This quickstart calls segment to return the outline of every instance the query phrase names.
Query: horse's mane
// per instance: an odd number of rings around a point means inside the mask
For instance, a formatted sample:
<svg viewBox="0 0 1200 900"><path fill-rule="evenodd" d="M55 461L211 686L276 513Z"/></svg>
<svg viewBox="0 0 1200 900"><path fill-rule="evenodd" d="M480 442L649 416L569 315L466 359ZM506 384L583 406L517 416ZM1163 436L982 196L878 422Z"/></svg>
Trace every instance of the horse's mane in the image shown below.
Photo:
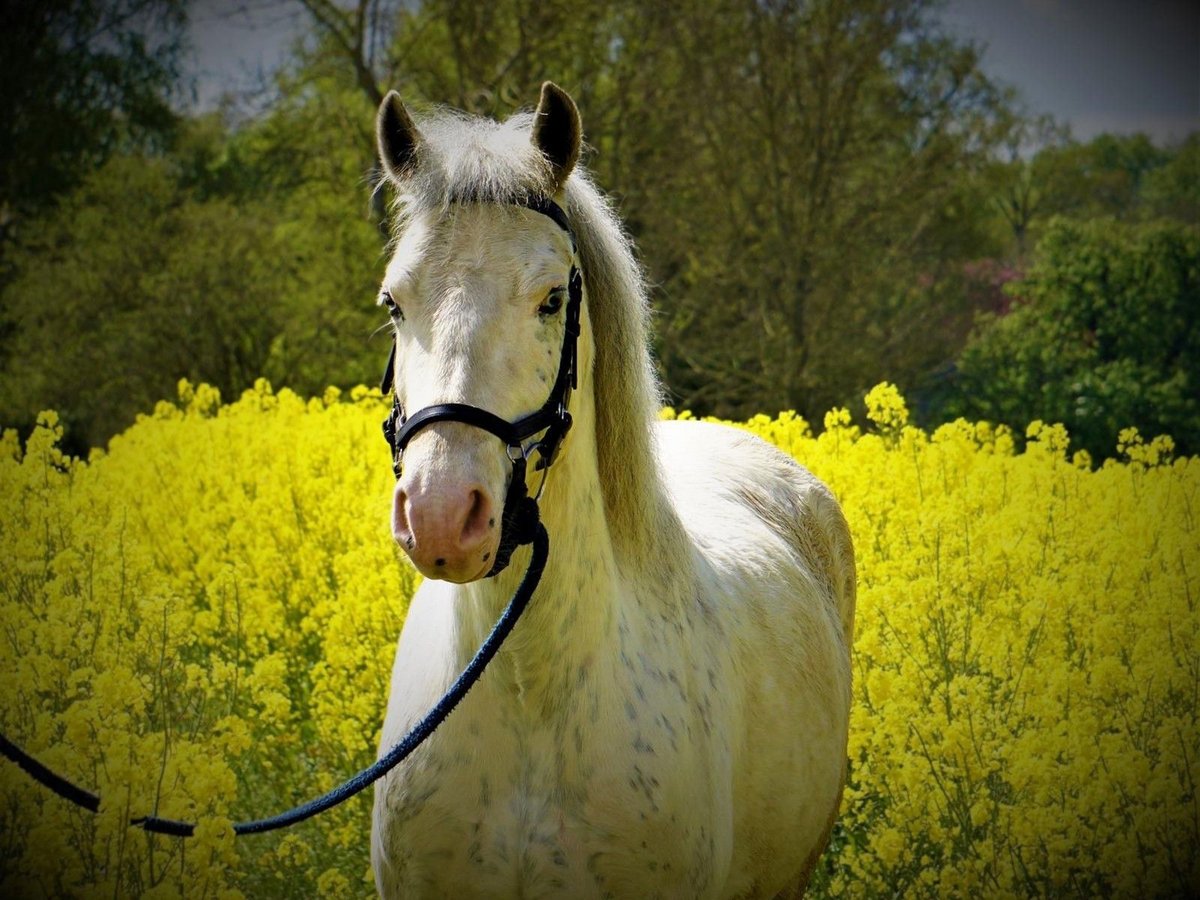
<svg viewBox="0 0 1200 900"><path fill-rule="evenodd" d="M649 304L641 267L612 207L578 165L564 187L562 199L576 239L585 280L596 348L594 371L598 468L612 541L624 560L639 564L656 559L661 562L673 529L667 526L666 501L660 488L651 425L661 406L661 395L649 350ZM508 203L551 194L550 164L529 139L533 115L522 112L501 123L449 111L423 117L416 122L422 137L416 169L397 186L395 225L398 234L407 218L418 210L448 211L453 203L462 201Z"/></svg>

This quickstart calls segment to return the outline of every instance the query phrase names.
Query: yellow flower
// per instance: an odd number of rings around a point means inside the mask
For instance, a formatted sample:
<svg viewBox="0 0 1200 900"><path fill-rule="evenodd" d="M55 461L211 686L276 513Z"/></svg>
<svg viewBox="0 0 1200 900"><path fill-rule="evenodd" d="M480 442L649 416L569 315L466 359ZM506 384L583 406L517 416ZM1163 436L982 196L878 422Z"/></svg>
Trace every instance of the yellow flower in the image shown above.
<svg viewBox="0 0 1200 900"><path fill-rule="evenodd" d="M894 431L908 423L908 410L903 398L894 384L882 382L870 390L865 397L868 418L884 432Z"/></svg>
<svg viewBox="0 0 1200 900"><path fill-rule="evenodd" d="M211 386L179 383L177 404L164 404L82 463L63 455L58 415L44 411L23 447L12 430L0 435L0 635L0 729L62 773L102 793L100 816L74 814L10 765L0 766L0 800L9 850L0 897L37 882L52 896L359 896L370 893L368 816L361 800L312 820L303 831L245 842L232 838L228 821L279 812L286 798L313 796L373 759L395 644L416 579L394 554L385 530L392 478L378 427L391 402L365 386L305 400L260 380L237 401L224 404ZM738 423L789 452L831 486L843 505L856 545L858 588L848 786L829 862L833 895L1186 894L1199 873L1194 817L1200 736L1193 699L1200 632L1200 459L1175 457L1171 439L1121 431L1121 460L1093 469L1060 425L1031 422L1026 451L1017 454L1010 429L959 420L929 434L908 424L908 407L895 387L884 382L865 398L875 433L863 435L845 408L829 411L819 436L794 412ZM130 834L128 816L151 812L201 821L192 842Z"/></svg>

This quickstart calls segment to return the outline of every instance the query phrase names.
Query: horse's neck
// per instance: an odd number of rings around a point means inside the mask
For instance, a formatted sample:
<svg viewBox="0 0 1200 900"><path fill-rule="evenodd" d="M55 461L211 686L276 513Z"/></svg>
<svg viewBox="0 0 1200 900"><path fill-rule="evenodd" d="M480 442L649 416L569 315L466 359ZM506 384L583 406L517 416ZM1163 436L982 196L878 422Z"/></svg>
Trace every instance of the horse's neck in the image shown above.
<svg viewBox="0 0 1200 900"><path fill-rule="evenodd" d="M538 508L549 536L549 555L543 577L525 613L493 665L524 702L550 710L569 699L569 687L582 671L614 655L625 603L631 602L631 585L641 579L616 557L596 466L595 437L591 427L578 428L552 468ZM529 550L524 548L515 554L508 570L497 577L465 585L460 623L460 655L472 653L518 586L528 564Z"/></svg>

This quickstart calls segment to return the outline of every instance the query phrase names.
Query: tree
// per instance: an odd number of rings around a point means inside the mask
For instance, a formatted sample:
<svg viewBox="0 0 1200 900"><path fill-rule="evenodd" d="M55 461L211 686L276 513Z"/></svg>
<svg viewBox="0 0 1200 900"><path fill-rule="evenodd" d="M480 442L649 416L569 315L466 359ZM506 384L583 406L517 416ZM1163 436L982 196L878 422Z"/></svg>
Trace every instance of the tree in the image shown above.
<svg viewBox="0 0 1200 900"><path fill-rule="evenodd" d="M347 386L376 380L387 341L372 339L385 319L375 306L383 240L368 213L366 183L372 160L372 108L357 85L311 52L278 78L278 102L261 117L231 126L221 113L174 121L171 141L144 148L132 141L119 141L105 162L28 220L11 254L15 274L4 290L0 329L8 334L10 354L1 362L0 413L6 425L27 425L40 408L55 407L63 414L73 450L98 445L160 399L173 397L178 378L212 382L230 397L264 376L303 393L320 393L329 383Z"/></svg>
<svg viewBox="0 0 1200 900"><path fill-rule="evenodd" d="M1073 198L1086 195L1087 186L1078 184L1082 179L1082 169L1066 151L1069 145L1069 130L1049 116L1038 116L1018 122L1008 136L1003 148L1004 158L998 159L989 166L988 174L995 185L990 199L1010 230L1017 257L1023 257L1027 252L1030 227L1048 214L1047 210L1065 212ZM1032 158L1025 156L1033 150Z"/></svg>
<svg viewBox="0 0 1200 900"><path fill-rule="evenodd" d="M1194 132L1170 153L1170 157L1166 163L1146 174L1142 187L1142 196L1149 215L1167 217L1194 224L1200 222L1200 132Z"/></svg>
<svg viewBox="0 0 1200 900"><path fill-rule="evenodd" d="M900 368L912 373L948 357L953 349L929 342L930 325L963 296L950 288L962 261L980 253L985 215L968 197L972 174L1009 124L1003 96L979 72L976 50L947 38L932 19L933 2L692 0L667 6L619 2L430 0L399 13L389 54L375 72L412 99L443 102L481 114L503 117L536 96L539 81L549 77L571 90L585 112L593 172L615 198L642 251L661 308L659 357L669 383L683 404L708 412L739 416L765 408L794 407L812 415ZM353 83L363 68L356 41L335 38L325 46ZM366 0L333 33L365 20Z"/></svg>
<svg viewBox="0 0 1200 900"><path fill-rule="evenodd" d="M12 329L11 354L5 367L0 405L6 425L27 425L39 409L54 408L61 412L74 450L100 444L162 398L173 397L178 378L212 381L228 396L251 383L261 372L282 313L279 302L286 294L272 263L271 225L259 209L217 200L199 204L180 190L166 159L118 155L88 177L53 210L31 224L16 257L18 276L6 289L6 318Z"/></svg>
<svg viewBox="0 0 1200 900"><path fill-rule="evenodd" d="M375 381L386 344L369 340L384 319L372 302L379 277L381 238L369 219L364 197L355 194L367 163L345 139L347 121L370 117L365 102L342 96L324 94L281 104L264 120L230 134L216 116L185 123L172 153L156 156L118 154L28 226L15 255L18 274L5 290L6 309L0 325L9 329L12 352L3 370L0 417L8 425L28 425L38 410L52 406L62 414L73 450L100 445L160 399L173 397L178 378L214 383L226 397L235 396L262 375L302 393L319 393L329 384L348 386Z"/></svg>
<svg viewBox="0 0 1200 900"><path fill-rule="evenodd" d="M1011 230L1015 255L1021 259L1038 237L1042 226L1054 217L1065 215L1080 218L1108 216L1131 221L1155 214L1145 192L1156 182L1156 173L1165 168L1183 175L1186 163L1175 165L1172 161L1184 154L1154 145L1145 134L1123 135L1100 134L1085 144L1071 140L1068 131L1045 117L1017 126L1007 146L1008 160L993 163L989 176L994 185L992 200ZM1164 205L1158 214L1170 214L1170 205Z"/></svg>
<svg viewBox="0 0 1200 900"><path fill-rule="evenodd" d="M1121 223L1111 220L1080 221L1054 219L1035 250L1033 265L1026 276L1008 286L1016 300L1009 314L985 317L958 360L957 395L948 412L1006 423L1021 433L1032 418L1065 423L1074 443L1098 458L1112 455L1119 430L1134 425L1144 434L1170 433L1181 453L1200 451L1200 238L1200 229L1173 222Z"/></svg>
<svg viewBox="0 0 1200 900"><path fill-rule="evenodd" d="M237 161L231 168L251 198L268 207L279 257L274 263L288 273L287 316L281 324L263 374L300 392L319 392L331 384L346 386L376 382L387 351L387 335L379 329L388 319L375 303L384 262L385 237L370 204L374 158L374 105L354 76L319 49L303 54L294 70L280 75L278 100L265 116L234 133L222 146L223 159Z"/></svg>
<svg viewBox="0 0 1200 900"><path fill-rule="evenodd" d="M957 298L944 289L963 259L978 254L977 212L963 200L972 174L1004 128L1003 97L979 72L976 51L941 34L922 2L880 4L853 0L765 3L697 4L691 17L664 18L660 42L678 50L667 102L678 110L656 137L660 196L670 198L647 244L648 257L657 262L667 311L661 355L681 402L740 417L758 409L793 408L814 417L834 403L845 402L885 375L904 381L947 352L931 345L931 327Z"/></svg>
<svg viewBox="0 0 1200 900"><path fill-rule="evenodd" d="M374 108L380 104L395 66L388 51L400 11L404 5L400 0L356 0L351 8L326 0L296 0L309 14L328 51L352 68L354 84Z"/></svg>
<svg viewBox="0 0 1200 900"><path fill-rule="evenodd" d="M119 144L113 165L66 196L64 211L44 210L22 243L21 264L29 267L6 293L3 318L21 355L5 368L4 408L30 417L43 404L66 405L88 443L101 441L185 374L235 392L257 373L302 391L372 379L385 342L368 343L378 319L371 303L382 265L380 237L365 213L373 157L372 112L385 87L399 86L417 106L436 100L499 118L532 101L545 77L562 83L584 108L592 172L616 201L642 252L659 310L659 361L678 402L701 412L740 417L765 409L795 408L811 418L885 377L909 386L953 357L978 299L968 261L993 254L995 221L987 212L985 162L1014 124L1007 97L979 73L976 49L948 38L936 24L934 0L691 0L667 6L593 0L361 0L351 5L298 0L310 11L314 29L278 82L278 103L260 118L234 127L212 115L182 124L169 148L147 154ZM87 298L134 339L136 354L114 341L56 347L55 339L86 321L68 273L100 294ZM228 304L187 320L197 354L180 358L176 334L158 318L174 296L190 298L192 309ZM87 392L135 363L146 371L113 384L130 398L114 407ZM70 378L57 378L50 359L75 352ZM129 248L139 248L155 277L136 271ZM110 233L96 225L105 202L118 225ZM227 343L237 328L247 336L240 349ZM212 296L195 292L185 279L212 287ZM62 296L61 309L41 303L44 296ZM111 364L97 354L105 347L121 357ZM138 192L160 198L136 208Z"/></svg>
<svg viewBox="0 0 1200 900"><path fill-rule="evenodd" d="M0 18L0 167L0 253L21 218L41 210L62 192L70 190L115 150L160 146L170 137L176 120L168 101L176 84L185 23L185 2L178 0L18 0L6 4Z"/></svg>

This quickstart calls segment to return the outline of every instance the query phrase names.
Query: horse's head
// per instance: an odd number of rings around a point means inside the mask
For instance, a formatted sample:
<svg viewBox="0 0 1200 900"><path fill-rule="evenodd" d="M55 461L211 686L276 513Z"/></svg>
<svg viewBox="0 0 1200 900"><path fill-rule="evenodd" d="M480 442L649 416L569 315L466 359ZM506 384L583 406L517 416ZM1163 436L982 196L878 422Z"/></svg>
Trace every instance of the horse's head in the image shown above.
<svg viewBox="0 0 1200 900"><path fill-rule="evenodd" d="M512 422L543 407L556 381L562 355L569 281L576 259L571 235L555 218L519 202L526 197L559 198L580 152L581 129L577 110L567 93L547 82L530 128L434 119L418 130L395 92L383 101L376 124L381 165L401 196L402 223L379 295L395 326L394 389L401 407L410 414L441 404L466 404ZM404 451L394 496L392 523L394 537L425 576L462 583L481 578L491 570L499 548L513 448L488 431L460 421L437 421L413 433ZM586 339L580 343L580 373L585 372L591 355Z"/></svg>

